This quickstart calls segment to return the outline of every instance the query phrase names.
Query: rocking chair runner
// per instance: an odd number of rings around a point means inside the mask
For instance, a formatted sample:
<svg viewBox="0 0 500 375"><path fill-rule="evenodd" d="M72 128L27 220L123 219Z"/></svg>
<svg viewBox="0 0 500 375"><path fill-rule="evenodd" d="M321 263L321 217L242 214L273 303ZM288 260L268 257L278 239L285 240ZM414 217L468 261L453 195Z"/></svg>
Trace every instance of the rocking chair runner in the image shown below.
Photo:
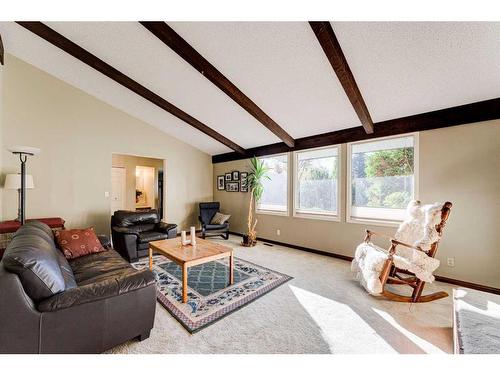
<svg viewBox="0 0 500 375"><path fill-rule="evenodd" d="M428 302L447 297L448 293L442 291L426 295L422 295L425 282L417 278L414 273L397 268L394 264L393 257L396 252L397 246L402 246L419 251L423 251L430 257L434 258L438 248L439 240L433 243L428 251L425 251L420 248L404 243L384 234L366 230L366 235L364 240L366 243L370 242L372 236L381 236L389 239L391 243L388 253L388 257L384 264L380 275L380 279L383 289L381 294L388 299L399 302ZM441 219L440 223L436 225L436 229L440 236L441 236L452 207L452 203L446 201L441 210ZM411 287L413 291L411 296L404 296L388 291L386 285L391 284L405 285Z"/></svg>

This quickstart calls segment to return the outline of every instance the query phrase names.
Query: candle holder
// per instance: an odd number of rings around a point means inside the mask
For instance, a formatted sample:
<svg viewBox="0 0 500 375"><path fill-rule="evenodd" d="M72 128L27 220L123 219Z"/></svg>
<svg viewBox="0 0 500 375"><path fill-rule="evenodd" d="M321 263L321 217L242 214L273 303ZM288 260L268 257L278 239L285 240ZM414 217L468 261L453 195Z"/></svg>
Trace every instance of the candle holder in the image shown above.
<svg viewBox="0 0 500 375"><path fill-rule="evenodd" d="M196 234L195 227L193 226L191 227L190 228L190 239L187 238L187 236L186 231L181 231L181 245L184 246L190 245L195 246L196 246Z"/></svg>

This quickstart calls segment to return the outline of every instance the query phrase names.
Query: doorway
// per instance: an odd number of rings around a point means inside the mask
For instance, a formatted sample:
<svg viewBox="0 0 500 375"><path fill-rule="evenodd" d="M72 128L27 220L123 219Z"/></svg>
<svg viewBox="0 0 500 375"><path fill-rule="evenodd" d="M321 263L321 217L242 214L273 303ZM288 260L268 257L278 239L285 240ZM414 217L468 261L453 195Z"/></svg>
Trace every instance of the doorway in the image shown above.
<svg viewBox="0 0 500 375"><path fill-rule="evenodd" d="M112 167L111 176L111 214L118 210L122 210L125 209L126 183L126 172L125 168L119 167Z"/></svg>
<svg viewBox="0 0 500 375"><path fill-rule="evenodd" d="M152 209L156 209L162 219L164 214L163 210L164 194L163 188L164 184L163 178L164 174L164 160L160 159L121 154L112 154L112 176L111 211L112 215L117 209L122 209L132 211L144 211ZM123 183L117 175L123 173ZM124 198L120 199L120 194Z"/></svg>

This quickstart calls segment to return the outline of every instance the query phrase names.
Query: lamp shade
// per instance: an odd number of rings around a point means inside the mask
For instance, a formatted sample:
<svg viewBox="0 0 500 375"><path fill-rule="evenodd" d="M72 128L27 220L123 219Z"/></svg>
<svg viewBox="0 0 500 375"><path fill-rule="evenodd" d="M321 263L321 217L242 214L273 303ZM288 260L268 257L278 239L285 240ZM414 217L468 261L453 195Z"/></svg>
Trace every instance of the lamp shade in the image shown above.
<svg viewBox="0 0 500 375"><path fill-rule="evenodd" d="M29 146L11 146L7 148L8 150L9 151L15 154L18 154L35 155L41 152L42 151L38 148Z"/></svg>
<svg viewBox="0 0 500 375"><path fill-rule="evenodd" d="M21 175L19 174L7 174L6 176L4 188L7 189L21 189ZM26 175L26 188L28 189L32 189L34 188L33 177L32 175Z"/></svg>

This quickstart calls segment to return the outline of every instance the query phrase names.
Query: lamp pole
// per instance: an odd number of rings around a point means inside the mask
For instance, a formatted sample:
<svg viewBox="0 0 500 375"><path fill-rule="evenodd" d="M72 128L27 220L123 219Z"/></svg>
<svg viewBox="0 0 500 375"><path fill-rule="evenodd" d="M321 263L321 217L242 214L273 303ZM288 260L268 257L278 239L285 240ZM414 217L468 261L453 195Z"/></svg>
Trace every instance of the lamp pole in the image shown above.
<svg viewBox="0 0 500 375"><path fill-rule="evenodd" d="M26 163L28 154L19 153L19 157L21 162L21 184L20 205L20 219L21 225L25 225L25 214L26 192Z"/></svg>
<svg viewBox="0 0 500 375"><path fill-rule="evenodd" d="M19 213L20 221L21 225L24 225L26 221L26 214L25 210L26 206L26 163L29 156L33 156L37 154L42 150L34 147L20 146L12 146L7 149L15 155L19 155L19 157L21 164L21 177L20 192Z"/></svg>

